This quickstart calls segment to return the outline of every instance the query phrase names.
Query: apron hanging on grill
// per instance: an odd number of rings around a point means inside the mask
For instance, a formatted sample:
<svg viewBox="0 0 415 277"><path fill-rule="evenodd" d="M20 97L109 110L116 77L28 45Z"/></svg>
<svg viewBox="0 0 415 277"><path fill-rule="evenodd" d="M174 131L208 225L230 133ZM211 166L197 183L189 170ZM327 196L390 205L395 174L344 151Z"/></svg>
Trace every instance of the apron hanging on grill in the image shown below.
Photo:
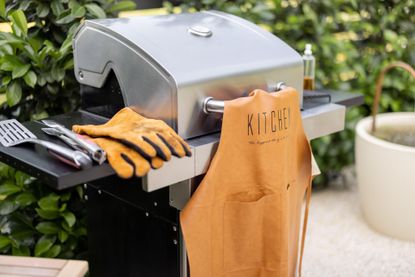
<svg viewBox="0 0 415 277"><path fill-rule="evenodd" d="M225 102L224 113L220 144L206 175L181 214L181 224L189 260L191 277L260 277L295 276L297 266L299 238L303 200L306 195L306 208L303 226L299 272L301 271L301 259L306 227L309 200L311 193L311 150L303 129L297 91L288 88L280 92L271 94L260 90L253 91L250 96Z"/></svg>

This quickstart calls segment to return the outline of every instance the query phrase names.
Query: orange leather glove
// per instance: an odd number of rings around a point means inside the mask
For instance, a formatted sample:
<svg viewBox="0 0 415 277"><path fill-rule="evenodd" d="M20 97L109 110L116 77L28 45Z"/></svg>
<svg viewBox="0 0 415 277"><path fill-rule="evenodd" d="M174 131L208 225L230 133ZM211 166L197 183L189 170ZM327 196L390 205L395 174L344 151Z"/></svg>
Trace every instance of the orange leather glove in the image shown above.
<svg viewBox="0 0 415 277"><path fill-rule="evenodd" d="M101 147L106 152L108 161L119 177L126 179L134 176L141 177L147 174L151 168L159 168L163 165L163 161L158 157L152 158L150 162L144 158L138 153L134 150L115 140L110 138L89 138Z"/></svg>
<svg viewBox="0 0 415 277"><path fill-rule="evenodd" d="M92 137L110 137L119 141L135 150L145 158L149 159L153 158L157 155L164 160L170 160L172 154L179 157L187 156L191 156L191 152L189 147L185 141L170 127L163 120L147 119L129 108L123 108L109 121L102 125L75 125L72 127L75 132L88 135Z"/></svg>

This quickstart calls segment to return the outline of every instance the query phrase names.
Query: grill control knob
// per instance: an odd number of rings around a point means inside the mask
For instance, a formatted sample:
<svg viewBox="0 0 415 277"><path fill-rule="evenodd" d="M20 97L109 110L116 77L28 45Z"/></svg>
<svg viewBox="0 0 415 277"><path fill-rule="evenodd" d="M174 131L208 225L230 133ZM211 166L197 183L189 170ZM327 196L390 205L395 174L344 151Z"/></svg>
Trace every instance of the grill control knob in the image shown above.
<svg viewBox="0 0 415 277"><path fill-rule="evenodd" d="M199 25L196 25L188 27L188 32L194 35L204 37L208 37L212 36L213 33L212 32L209 28Z"/></svg>

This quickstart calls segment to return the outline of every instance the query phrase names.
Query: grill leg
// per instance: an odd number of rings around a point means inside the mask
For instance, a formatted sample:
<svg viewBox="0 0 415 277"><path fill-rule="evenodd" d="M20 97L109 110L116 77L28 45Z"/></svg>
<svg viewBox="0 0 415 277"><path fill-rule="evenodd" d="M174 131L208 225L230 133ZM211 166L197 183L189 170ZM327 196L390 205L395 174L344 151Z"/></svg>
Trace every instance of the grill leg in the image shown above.
<svg viewBox="0 0 415 277"><path fill-rule="evenodd" d="M170 205L180 211L183 209L193 193L203 178L203 176L183 181L175 184L169 187L169 191ZM179 252L180 260L180 277L190 277L190 275L187 258L186 248L182 232L180 231L180 254Z"/></svg>
<svg viewBox="0 0 415 277"><path fill-rule="evenodd" d="M180 258L180 277L189 277L190 275L188 270L188 266L186 248L185 244L181 230L180 231L180 254L179 252Z"/></svg>

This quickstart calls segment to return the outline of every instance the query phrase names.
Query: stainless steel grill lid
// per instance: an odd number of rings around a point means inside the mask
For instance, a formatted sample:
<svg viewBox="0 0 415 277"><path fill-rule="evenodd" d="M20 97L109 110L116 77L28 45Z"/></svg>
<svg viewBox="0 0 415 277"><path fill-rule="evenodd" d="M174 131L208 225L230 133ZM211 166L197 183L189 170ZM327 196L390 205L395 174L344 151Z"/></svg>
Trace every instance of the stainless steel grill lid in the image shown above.
<svg viewBox="0 0 415 277"><path fill-rule="evenodd" d="M257 87L268 89L282 81L296 88L302 95L303 69L301 56L277 37L255 25L238 17L215 11L208 11L199 13L159 16L96 20L86 21L79 29L74 40L75 73L79 83L98 88L103 87L110 72L114 72L119 84L125 106L134 106L138 112L150 117L163 119L186 139L220 130L220 121L217 117L203 113L203 100L209 96L219 100L224 100L244 96L250 90Z"/></svg>

